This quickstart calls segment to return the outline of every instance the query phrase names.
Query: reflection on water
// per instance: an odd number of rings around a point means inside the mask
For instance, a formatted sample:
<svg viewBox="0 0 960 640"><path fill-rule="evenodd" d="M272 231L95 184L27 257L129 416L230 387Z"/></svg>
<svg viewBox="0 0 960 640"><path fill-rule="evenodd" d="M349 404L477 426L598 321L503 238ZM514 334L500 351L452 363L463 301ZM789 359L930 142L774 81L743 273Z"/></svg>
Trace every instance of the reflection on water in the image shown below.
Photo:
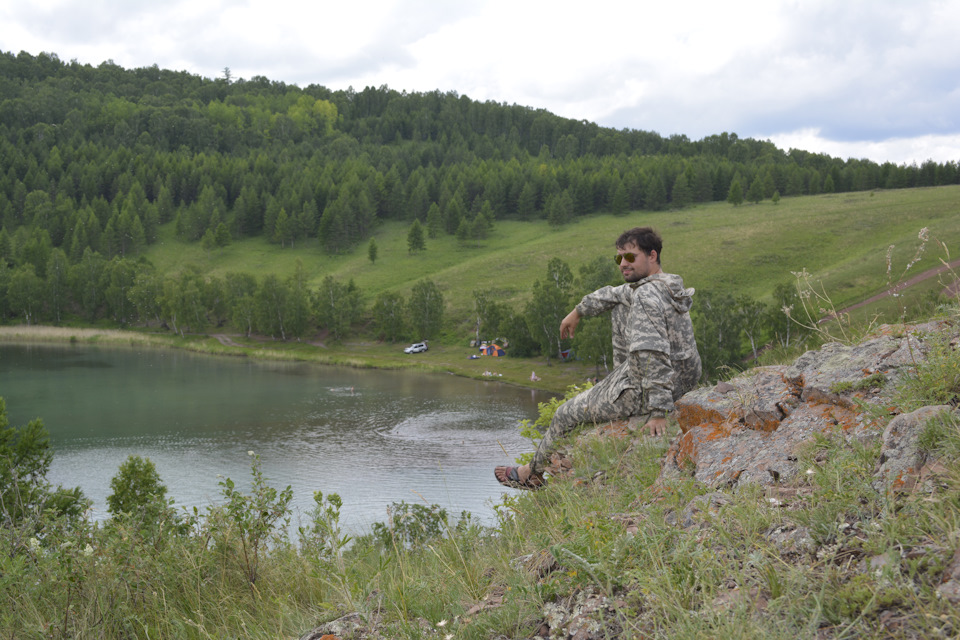
<svg viewBox="0 0 960 640"><path fill-rule="evenodd" d="M265 475L275 487L293 486L295 507L302 512L311 508L313 491L338 492L344 500L343 519L356 532L385 519L387 504L400 501L438 503L455 516L465 509L488 523L503 491L493 478L492 466L510 461L530 445L517 434L518 421L536 416L537 404L549 396L495 382L466 380L452 376L337 368L297 363L263 363L241 358L202 356L177 351L40 345L0 345L0 396L5 397L11 424L20 425L40 416L49 430L55 453L49 479L65 486L80 486L94 502L94 518L104 518L110 481L129 454L152 459L178 505L204 507L221 499L218 479L229 476L241 487L249 484L251 450L260 454Z"/></svg>

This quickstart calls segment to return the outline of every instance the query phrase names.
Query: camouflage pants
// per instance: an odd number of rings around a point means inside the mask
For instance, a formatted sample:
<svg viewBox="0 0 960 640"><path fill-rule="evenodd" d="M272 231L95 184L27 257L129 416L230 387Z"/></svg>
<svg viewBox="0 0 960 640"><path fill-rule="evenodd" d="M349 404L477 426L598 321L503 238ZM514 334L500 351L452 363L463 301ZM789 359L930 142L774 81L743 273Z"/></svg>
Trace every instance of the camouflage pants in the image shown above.
<svg viewBox="0 0 960 640"><path fill-rule="evenodd" d="M564 403L558 408L530 463L531 470L541 474L555 448L556 441L566 436L579 424L588 423L596 424L643 414L644 410L641 406L642 393L638 389L627 388L617 395L611 386L617 384L617 375L609 375L594 386Z"/></svg>

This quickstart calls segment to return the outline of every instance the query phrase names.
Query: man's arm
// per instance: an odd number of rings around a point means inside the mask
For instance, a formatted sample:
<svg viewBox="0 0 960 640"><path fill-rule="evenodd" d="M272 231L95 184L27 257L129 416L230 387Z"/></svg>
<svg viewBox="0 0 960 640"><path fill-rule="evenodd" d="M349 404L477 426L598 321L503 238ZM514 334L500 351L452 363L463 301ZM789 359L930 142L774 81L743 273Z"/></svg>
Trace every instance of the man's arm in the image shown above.
<svg viewBox="0 0 960 640"><path fill-rule="evenodd" d="M644 408L653 414L647 422L647 426L651 435L663 435L666 431L666 416L674 407L672 395L673 383L673 369L667 354L657 351L641 351L631 352L629 359L630 373L632 379L638 381L643 397Z"/></svg>
<svg viewBox="0 0 960 640"><path fill-rule="evenodd" d="M631 290L622 285L617 287L609 286L605 286L591 293L585 295L575 307L581 317L592 317L600 315L611 310L618 305L630 303L629 296L633 296Z"/></svg>
<svg viewBox="0 0 960 640"><path fill-rule="evenodd" d="M644 409L653 415L647 423L651 435L660 435L666 432L666 416L673 408L673 397L674 371L670 356L670 344L667 338L666 319L664 313L664 304L656 298L643 295L648 292L644 290L639 292L631 309L632 337L631 352L628 358L631 378L635 381L642 393Z"/></svg>
<svg viewBox="0 0 960 640"><path fill-rule="evenodd" d="M564 339L574 337L576 327L582 318L596 316L610 310L618 304L622 304L621 293L617 287L606 286L584 296L574 309L562 321L560 327L560 338Z"/></svg>

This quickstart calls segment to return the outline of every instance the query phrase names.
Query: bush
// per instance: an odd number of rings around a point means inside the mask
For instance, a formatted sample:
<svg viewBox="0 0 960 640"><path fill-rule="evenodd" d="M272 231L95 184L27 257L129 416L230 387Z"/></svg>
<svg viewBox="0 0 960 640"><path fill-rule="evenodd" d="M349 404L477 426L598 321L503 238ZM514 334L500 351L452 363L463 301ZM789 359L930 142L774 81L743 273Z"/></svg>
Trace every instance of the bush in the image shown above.
<svg viewBox="0 0 960 640"><path fill-rule="evenodd" d="M167 506L166 498L167 488L163 483L153 462L146 458L131 455L119 468L118 474L111 479L110 486L113 491L107 498L108 510L115 518L138 515L145 520L158 516L160 511Z"/></svg>
<svg viewBox="0 0 960 640"><path fill-rule="evenodd" d="M0 398L0 513L5 527L18 527L26 519L51 510L71 518L79 518L87 507L87 502L79 488L65 489L59 486L52 489L46 478L53 456L49 441L49 434L41 419L35 419L22 427L10 427L4 398Z"/></svg>
<svg viewBox="0 0 960 640"><path fill-rule="evenodd" d="M440 537L448 525L447 512L435 504L428 506L417 504L408 504L403 501L399 503L392 503L388 509L388 520L386 524L378 522L372 526L374 539L384 548L417 548L430 540Z"/></svg>
<svg viewBox="0 0 960 640"><path fill-rule="evenodd" d="M291 513L289 505L293 497L292 489L289 485L281 491L267 485L261 469L260 457L252 451L248 451L252 458L251 471L253 476L251 492L248 496L237 490L233 481L229 477L220 482L226 503L223 508L226 518L226 522L233 526L239 537L245 576L251 584L256 582L262 557L268 552L268 546L271 541L278 543L286 541L287 529ZM213 508L212 513L220 510ZM222 530L220 535L227 535Z"/></svg>

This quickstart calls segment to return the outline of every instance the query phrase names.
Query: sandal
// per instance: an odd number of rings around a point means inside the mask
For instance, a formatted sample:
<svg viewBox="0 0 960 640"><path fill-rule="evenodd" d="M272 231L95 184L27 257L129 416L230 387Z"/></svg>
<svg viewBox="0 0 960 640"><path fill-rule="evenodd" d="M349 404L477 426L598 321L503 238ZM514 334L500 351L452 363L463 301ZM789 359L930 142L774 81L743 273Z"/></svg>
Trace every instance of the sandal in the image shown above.
<svg viewBox="0 0 960 640"><path fill-rule="evenodd" d="M508 487L527 490L534 490L542 487L545 483L543 476L533 472L526 468L526 477L522 480L519 471L525 467L499 466L494 471L497 481L501 484Z"/></svg>

